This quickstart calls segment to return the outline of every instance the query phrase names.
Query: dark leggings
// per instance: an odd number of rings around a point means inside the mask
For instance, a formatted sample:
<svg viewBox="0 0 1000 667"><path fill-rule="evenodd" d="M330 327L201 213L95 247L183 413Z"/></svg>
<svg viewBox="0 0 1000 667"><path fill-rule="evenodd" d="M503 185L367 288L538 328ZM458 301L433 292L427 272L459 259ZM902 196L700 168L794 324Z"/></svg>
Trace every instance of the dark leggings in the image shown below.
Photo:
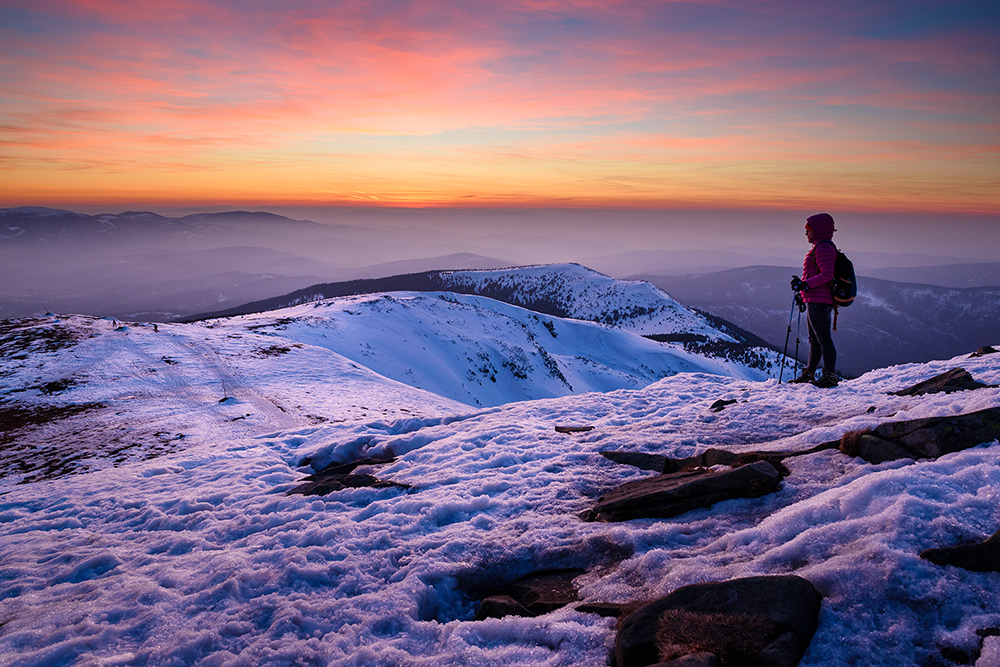
<svg viewBox="0 0 1000 667"><path fill-rule="evenodd" d="M836 369L836 361L837 353L832 339L831 330L833 311L833 306L829 304L817 303L807 303L807 320L810 349L807 370L815 372L822 357L824 373L834 373Z"/></svg>

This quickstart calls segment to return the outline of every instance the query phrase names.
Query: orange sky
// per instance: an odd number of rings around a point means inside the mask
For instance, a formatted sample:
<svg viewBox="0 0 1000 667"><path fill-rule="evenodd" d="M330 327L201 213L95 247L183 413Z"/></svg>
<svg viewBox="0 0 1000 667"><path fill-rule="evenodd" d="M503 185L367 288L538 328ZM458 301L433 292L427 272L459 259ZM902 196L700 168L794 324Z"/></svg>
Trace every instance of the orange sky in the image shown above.
<svg viewBox="0 0 1000 667"><path fill-rule="evenodd" d="M0 205L223 205L238 206L361 203L412 206L521 205L659 207L788 207L853 210L1000 212L1000 9L992 2L618 2L535 0L516 2L289 2L222 1L14 0L0 8Z"/></svg>

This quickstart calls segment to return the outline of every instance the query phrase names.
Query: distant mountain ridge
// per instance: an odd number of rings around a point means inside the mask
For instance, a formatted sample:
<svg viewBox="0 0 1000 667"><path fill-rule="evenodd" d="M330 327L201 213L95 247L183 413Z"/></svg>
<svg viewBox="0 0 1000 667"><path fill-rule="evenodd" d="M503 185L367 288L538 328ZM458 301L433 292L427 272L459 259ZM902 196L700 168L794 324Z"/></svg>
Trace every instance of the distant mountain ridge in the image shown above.
<svg viewBox="0 0 1000 667"><path fill-rule="evenodd" d="M44 207L0 208L0 318L38 315L50 311L110 316L131 320L164 322L191 314L284 293L324 281L446 268L481 268L501 266L506 262L468 252L412 258L413 241L406 233L297 220L265 212L234 211L170 217L143 211L91 215Z"/></svg>
<svg viewBox="0 0 1000 667"><path fill-rule="evenodd" d="M214 224L250 228L276 224L293 225L299 228L323 228L319 223L292 219L266 212L235 211L231 212L201 213L178 217L167 217L156 213L143 211L128 211L116 214L111 213L91 215L66 210L41 207L16 207L0 209L0 242L55 242L74 239L84 239L95 234L110 236L156 232L173 234L184 233L202 234Z"/></svg>

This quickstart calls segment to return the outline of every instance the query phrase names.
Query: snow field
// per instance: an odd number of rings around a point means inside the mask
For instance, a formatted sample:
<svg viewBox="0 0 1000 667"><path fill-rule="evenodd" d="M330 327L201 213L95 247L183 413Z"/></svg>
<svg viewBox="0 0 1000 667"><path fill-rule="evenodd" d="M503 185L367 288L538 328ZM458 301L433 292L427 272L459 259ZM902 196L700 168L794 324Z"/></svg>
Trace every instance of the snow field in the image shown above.
<svg viewBox="0 0 1000 667"><path fill-rule="evenodd" d="M653 598L690 583L762 574L797 573L813 582L825 594L818 631L801 665L868 665L875 654L884 665L921 665L945 645L972 650L978 628L1000 626L997 576L935 566L917 558L922 548L984 538L1000 527L998 443L928 461L870 465L830 451L787 460L792 473L777 493L762 498L731 501L669 519L590 525L575 517L612 486L651 474L604 460L599 451L617 449L687 456L711 446L733 449L802 449L884 421L968 412L1000 404L998 388L914 398L885 394L961 364L982 382L1000 383L1000 360L989 356L883 369L829 390L682 372L646 387L514 403L478 411L443 412L441 400L429 395L425 407L410 393L416 416L305 425L260 436L223 438L218 431L204 431L205 443L157 459L14 488L0 498L0 665L605 665L614 637L613 621L566 608L536 619L508 618L473 622L476 589L541 569L578 566L589 571L577 581L584 601L623 602ZM285 495L303 475L330 462L387 454L400 457L393 463L359 469L415 488L348 489L317 498ZM276 367L271 374L242 375L246 391L291 395L301 390L275 386L283 376ZM554 424L595 425L589 434L556 434ZM718 414L706 408L719 397L739 400Z"/></svg>

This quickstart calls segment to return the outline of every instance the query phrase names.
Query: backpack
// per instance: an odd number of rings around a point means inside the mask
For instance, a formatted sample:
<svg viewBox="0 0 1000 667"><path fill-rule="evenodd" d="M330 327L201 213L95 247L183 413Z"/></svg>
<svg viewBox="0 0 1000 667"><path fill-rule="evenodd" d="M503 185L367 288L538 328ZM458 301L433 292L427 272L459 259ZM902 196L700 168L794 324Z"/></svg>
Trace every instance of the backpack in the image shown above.
<svg viewBox="0 0 1000 667"><path fill-rule="evenodd" d="M832 293L835 306L840 307L847 307L853 304L857 294L857 283L853 264L845 254L839 250L833 242L829 240L819 241L833 245L836 251L836 257L834 271L834 278L832 282Z"/></svg>

